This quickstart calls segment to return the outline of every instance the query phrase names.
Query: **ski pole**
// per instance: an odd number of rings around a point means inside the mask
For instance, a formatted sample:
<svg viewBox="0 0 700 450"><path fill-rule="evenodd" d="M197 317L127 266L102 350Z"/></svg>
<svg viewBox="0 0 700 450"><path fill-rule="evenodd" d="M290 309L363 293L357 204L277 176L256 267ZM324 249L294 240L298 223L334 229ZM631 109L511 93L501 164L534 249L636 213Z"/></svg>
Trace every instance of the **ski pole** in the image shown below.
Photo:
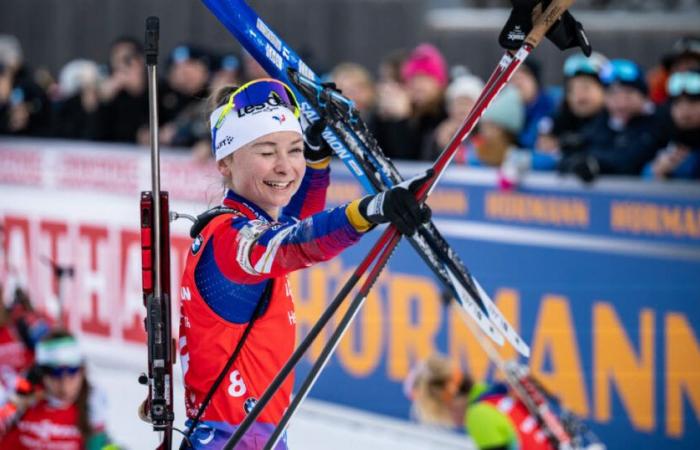
<svg viewBox="0 0 700 450"><path fill-rule="evenodd" d="M284 365L270 383L268 387L225 445L225 449L233 449L260 414L264 408L295 367L306 351L310 347L345 299L368 268L379 252L389 241L389 234L385 231L367 256L356 269L324 312L292 354Z"/></svg>

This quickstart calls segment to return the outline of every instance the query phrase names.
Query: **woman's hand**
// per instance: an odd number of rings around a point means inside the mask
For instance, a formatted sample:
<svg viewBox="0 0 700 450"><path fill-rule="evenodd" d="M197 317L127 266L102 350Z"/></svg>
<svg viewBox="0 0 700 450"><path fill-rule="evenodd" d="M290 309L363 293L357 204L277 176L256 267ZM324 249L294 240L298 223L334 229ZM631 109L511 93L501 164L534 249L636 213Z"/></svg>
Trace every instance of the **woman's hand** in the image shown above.
<svg viewBox="0 0 700 450"><path fill-rule="evenodd" d="M432 210L424 203L419 203L416 199L415 195L418 190L428 179L432 178L434 172L431 168L425 173L405 181L386 191L362 199L359 205L359 212L366 220L374 224L391 223L404 235L413 235L419 226L430 220Z"/></svg>
<svg viewBox="0 0 700 450"><path fill-rule="evenodd" d="M330 158L333 154L332 150L322 137L322 133L326 126L325 120L320 119L307 127L304 132L304 140L305 144L304 149L304 154L307 164L312 165L317 165L321 163L326 163L330 162Z"/></svg>

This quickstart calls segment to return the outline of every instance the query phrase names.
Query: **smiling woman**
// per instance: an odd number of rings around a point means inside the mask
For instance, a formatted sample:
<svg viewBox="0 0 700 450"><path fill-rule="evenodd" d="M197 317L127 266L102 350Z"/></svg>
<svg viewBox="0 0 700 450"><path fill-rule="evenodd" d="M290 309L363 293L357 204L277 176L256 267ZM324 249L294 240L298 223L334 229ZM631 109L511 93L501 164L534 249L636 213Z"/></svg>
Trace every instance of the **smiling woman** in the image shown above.
<svg viewBox="0 0 700 450"><path fill-rule="evenodd" d="M324 144L313 146L308 143L323 143L319 135L325 126L320 120L302 132L299 107L291 90L276 79L253 80L240 88L225 88L215 96L215 108L210 117L213 153L225 182L226 194L222 206L200 216L191 233L195 240L189 253L181 284L182 291L190 294L181 299L180 353L184 376L187 432L182 448L210 449L221 448L292 353L295 343L296 321L287 274L332 258L357 241L377 223L393 222L403 234L412 234L418 225L429 218L430 209L416 201L413 193L422 179L412 180L383 193L359 199L324 212L327 189L330 181L330 148ZM289 404L294 378L289 376L237 449L261 449ZM286 438L275 449L286 449Z"/></svg>

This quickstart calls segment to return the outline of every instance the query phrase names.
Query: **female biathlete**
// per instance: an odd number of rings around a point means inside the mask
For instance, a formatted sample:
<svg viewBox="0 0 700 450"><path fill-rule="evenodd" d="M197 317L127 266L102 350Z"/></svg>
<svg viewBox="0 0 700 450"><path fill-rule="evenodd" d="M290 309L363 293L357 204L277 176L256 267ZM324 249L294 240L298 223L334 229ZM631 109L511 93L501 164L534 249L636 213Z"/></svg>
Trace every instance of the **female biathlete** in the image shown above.
<svg viewBox="0 0 700 450"><path fill-rule="evenodd" d="M404 234L412 234L418 225L429 219L430 210L415 200L413 193L426 177L416 178L381 194L366 197L329 210L324 210L329 178L330 149L324 146L313 149L304 145L299 106L287 85L272 79L259 79L238 88L226 88L214 96L216 108L210 115L212 146L218 169L225 179L226 192L222 207L202 214L191 232L194 239L181 282L180 356L184 377L188 435L180 448L217 449L230 437L293 351L295 344L295 314L287 274L332 258L356 242L376 224L391 222ZM261 449L289 403L293 382L290 375L236 449ZM309 128L315 140L323 127ZM275 449L287 449L286 439L282 439Z"/></svg>

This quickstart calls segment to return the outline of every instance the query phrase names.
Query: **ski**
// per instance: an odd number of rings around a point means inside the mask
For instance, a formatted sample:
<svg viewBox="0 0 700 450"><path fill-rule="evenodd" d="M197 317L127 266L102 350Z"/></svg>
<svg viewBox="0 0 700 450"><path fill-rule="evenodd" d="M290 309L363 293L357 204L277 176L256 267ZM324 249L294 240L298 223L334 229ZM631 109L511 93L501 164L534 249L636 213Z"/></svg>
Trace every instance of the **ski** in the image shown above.
<svg viewBox="0 0 700 450"><path fill-rule="evenodd" d="M390 159L386 158L350 101L339 93L320 84L320 80L295 52L280 39L243 0L203 0L216 17L228 28L245 48L265 69L268 73L286 83L294 90L306 119L311 122L321 119L323 113L320 109L323 103L338 113L335 123L324 131L323 136L336 154L369 193L385 190L403 180ZM503 316L493 302L478 285L463 263L431 222L420 229L420 233L408 238L412 245L446 288L450 290L456 300L477 322L486 334L500 344L504 342L503 335L522 355L529 356L529 347ZM318 95L314 95L308 89L315 90Z"/></svg>

